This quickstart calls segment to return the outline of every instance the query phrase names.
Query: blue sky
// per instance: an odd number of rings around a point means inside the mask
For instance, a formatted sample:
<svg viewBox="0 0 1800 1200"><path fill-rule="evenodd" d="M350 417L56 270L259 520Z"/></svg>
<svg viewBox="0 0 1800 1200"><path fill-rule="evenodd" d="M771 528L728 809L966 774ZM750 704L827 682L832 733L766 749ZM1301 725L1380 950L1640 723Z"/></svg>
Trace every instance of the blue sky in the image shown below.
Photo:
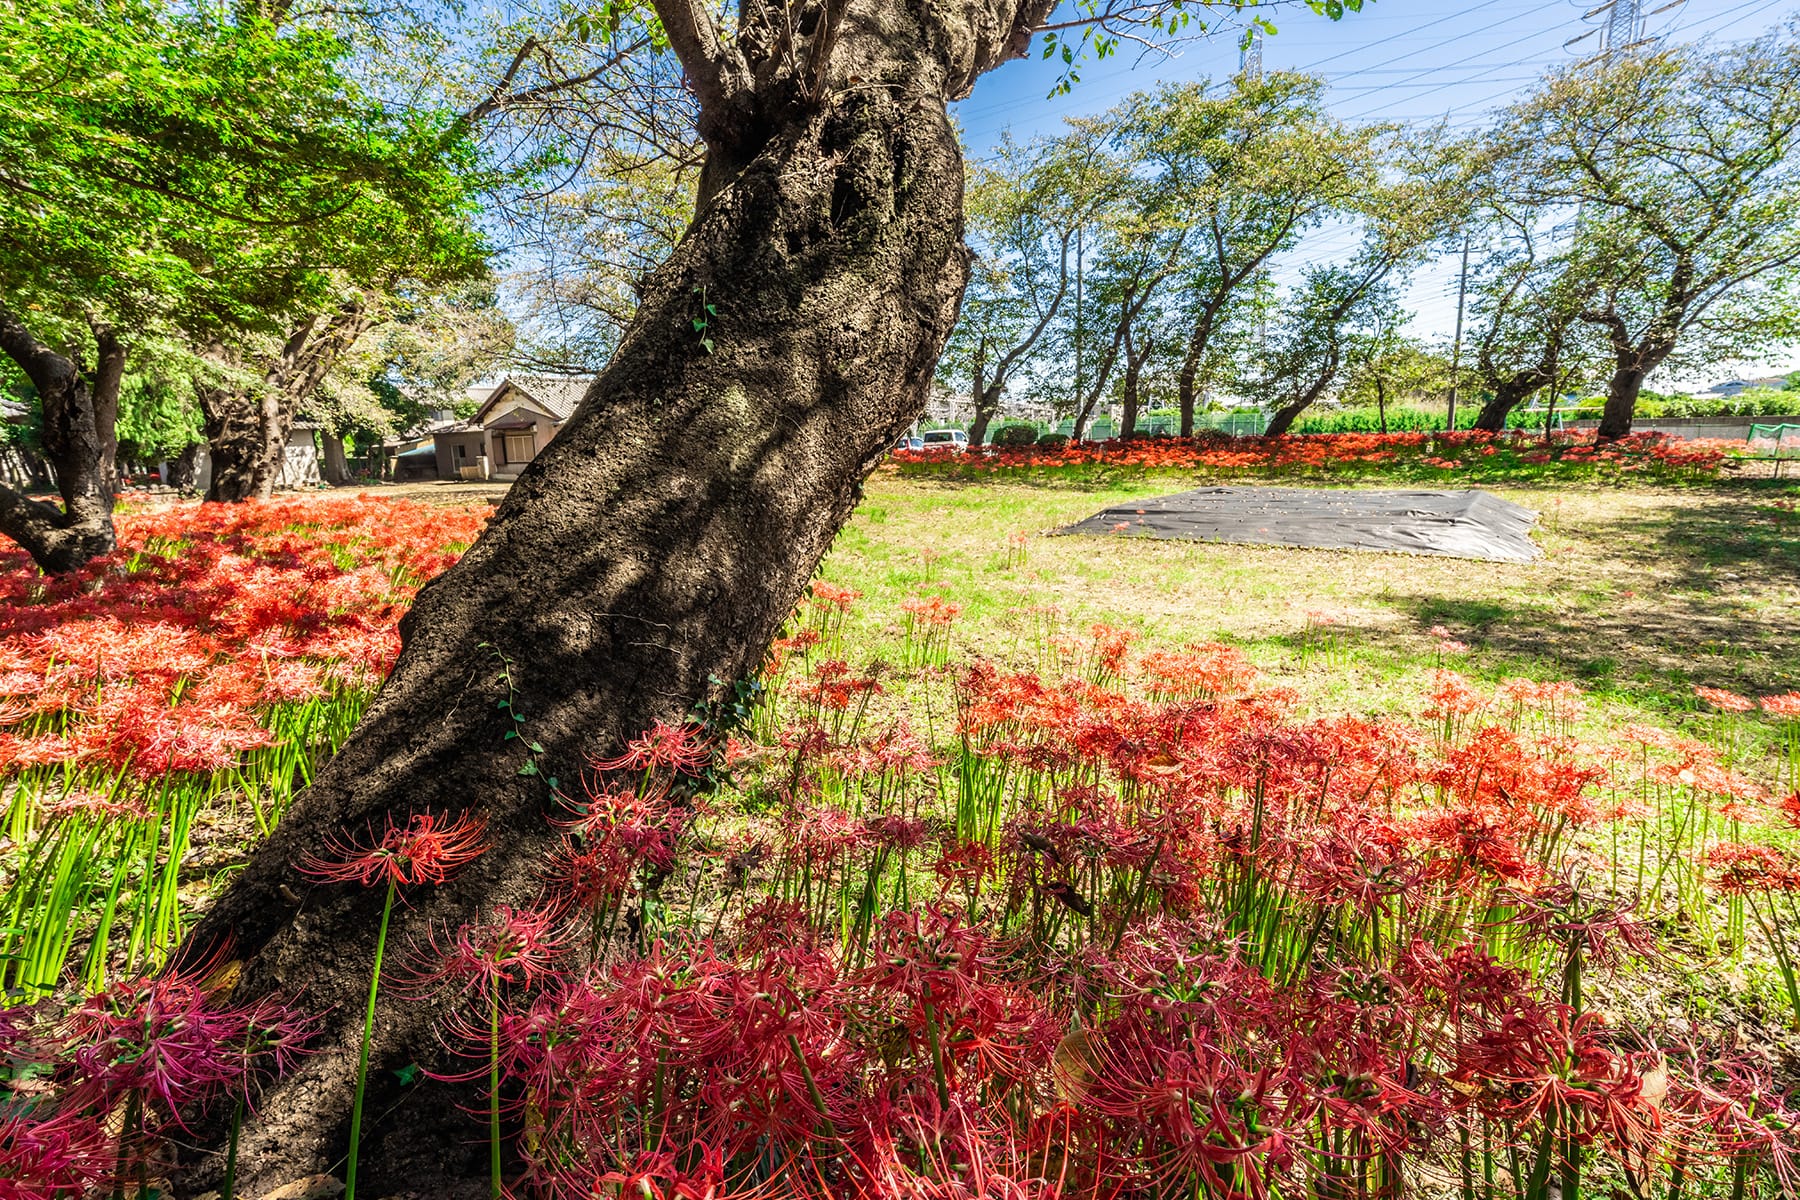
<svg viewBox="0 0 1800 1200"><path fill-rule="evenodd" d="M1294 3L1272 11L1279 33L1264 40L1265 69L1299 69L1326 77L1333 111L1346 120L1448 121L1474 128L1549 69L1575 62L1598 49L1598 33L1568 48L1563 43L1596 27L1603 16L1584 21L1583 13L1602 0L1503 0L1449 4L1427 0L1368 0L1363 12L1334 23ZM1034 57L1006 65L978 83L971 97L954 108L972 155L981 155L1008 129L1019 137L1056 132L1063 117L1101 111L1157 80L1224 79L1238 68L1237 38L1229 32L1181 47L1177 57L1139 56L1128 46L1117 59L1087 63L1072 94L1045 99L1057 76L1053 64ZM1687 0L1646 18L1649 33L1677 40L1724 43L1756 37L1800 10L1798 0ZM1406 297L1416 334L1449 338L1456 312L1456 261L1446 258L1417 273ZM1350 234L1325 230L1302 248L1306 257L1329 257L1348 248ZM1643 0L1643 10L1656 10L1669 0Z"/></svg>

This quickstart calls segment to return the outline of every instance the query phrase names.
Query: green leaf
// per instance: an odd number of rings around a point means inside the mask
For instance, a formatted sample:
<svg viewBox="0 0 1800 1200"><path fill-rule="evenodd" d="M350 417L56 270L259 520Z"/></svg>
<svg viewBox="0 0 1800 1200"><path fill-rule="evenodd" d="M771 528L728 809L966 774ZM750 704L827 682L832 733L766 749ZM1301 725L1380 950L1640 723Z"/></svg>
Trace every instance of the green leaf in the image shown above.
<svg viewBox="0 0 1800 1200"><path fill-rule="evenodd" d="M518 770L517 775L527 777L539 775L539 768L537 764L534 760L529 760Z"/></svg>

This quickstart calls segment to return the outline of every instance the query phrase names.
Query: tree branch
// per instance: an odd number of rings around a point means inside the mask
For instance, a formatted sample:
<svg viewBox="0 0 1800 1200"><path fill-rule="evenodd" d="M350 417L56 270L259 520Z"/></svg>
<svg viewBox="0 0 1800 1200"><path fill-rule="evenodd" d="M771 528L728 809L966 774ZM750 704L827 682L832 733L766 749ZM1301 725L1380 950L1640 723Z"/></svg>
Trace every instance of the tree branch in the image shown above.
<svg viewBox="0 0 1800 1200"><path fill-rule="evenodd" d="M701 107L703 125L719 121L735 106L748 81L748 73L740 55L721 41L716 23L711 14L699 0L653 0L653 6Z"/></svg>

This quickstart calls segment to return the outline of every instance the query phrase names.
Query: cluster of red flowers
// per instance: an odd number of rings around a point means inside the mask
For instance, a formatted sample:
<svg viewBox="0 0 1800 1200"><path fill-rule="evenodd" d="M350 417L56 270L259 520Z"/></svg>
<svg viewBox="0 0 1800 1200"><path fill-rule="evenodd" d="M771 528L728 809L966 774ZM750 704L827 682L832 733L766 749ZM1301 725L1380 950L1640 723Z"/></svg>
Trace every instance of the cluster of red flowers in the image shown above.
<svg viewBox="0 0 1800 1200"><path fill-rule="evenodd" d="M1657 904L1647 885L1606 886L1608 826L1646 827L1642 802L1678 792L1767 804L1767 797L1693 740L1642 732L1617 750L1582 745L1570 731L1582 701L1572 684L1513 680L1490 689L1446 671L1433 678L1423 722L1295 718L1293 695L1268 689L1229 646L1133 649L1129 632L1096 624L1083 676L1057 680L984 662L921 672L908 689L948 687L955 726L938 731L879 678L819 652L813 629L786 639L770 682L780 719L716 745L736 782L732 791L692 794L712 734L699 726L659 728L599 763L545 894L564 930L507 928L507 946L535 945L536 993L518 993L499 1019L503 1096L532 1134L519 1194L657 1196L1100 1197L1332 1195L1401 1196L1424 1158L1531 1196L1530 1181L1607 1171L1649 1194L1657 1180L1792 1178L1796 1116L1753 1054L1615 1024L1595 1002L1596 976L1653 950L1629 892ZM485 1030L470 1022L468 1054L485 1054Z"/></svg>
<svg viewBox="0 0 1800 1200"><path fill-rule="evenodd" d="M83 1196L105 1183L120 1195L136 1181L159 1175L154 1163L161 1147L198 1108L220 1101L245 1101L258 1080L285 1072L301 1054L314 1026L276 1000L233 1006L209 994L209 980L201 976L166 975L162 978L118 984L59 1013L46 1003L0 1010L0 1061L6 1064L10 1095L0 1107L0 1195L33 1200Z"/></svg>
<svg viewBox="0 0 1800 1200"><path fill-rule="evenodd" d="M384 676L398 650L397 621L422 583L448 566L479 532L486 511L391 500L352 498L127 510L118 516L120 551L66 576L44 579L15 547L0 548L0 773L37 766L88 765L151 779L173 771L208 772L234 765L244 751L270 743L263 716L273 706L302 703L345 689L362 693Z"/></svg>
<svg viewBox="0 0 1800 1200"><path fill-rule="evenodd" d="M940 450L896 451L892 460L906 467L929 467L979 473L1025 469L1097 465L1143 469L1267 473L1358 467L1421 466L1448 473L1556 463L1604 467L1626 472L1654 472L1694 476L1715 475L1728 458L1743 451L1741 442L1682 439L1654 433L1639 434L1599 445L1592 434L1562 433L1549 440L1525 431L1504 432L1460 431L1453 433L1357 433L1237 437L1210 433L1192 438L1164 437L1066 443L1049 447L987 447L960 454Z"/></svg>
<svg viewBox="0 0 1800 1200"><path fill-rule="evenodd" d="M940 640L907 667L852 667L838 637L855 592L817 587L772 657L759 710L739 727L661 721L593 760L570 796L539 904L495 910L395 956L397 983L458 997L436 1073L489 1089L491 1127L508 1140L509 1194L551 1200L614 1196L1082 1200L1416 1195L1421 1167L1462 1177L1465 1193L1547 1198L1551 1181L1617 1185L1621 1194L1768 1195L1794 1187L1799 1118L1753 1048L1609 1018L1610 970L1654 951L1650 917L1672 899L1704 934L1711 892L1745 899L1785 965L1792 860L1754 840L1764 825L1800 818L1800 797L1780 802L1714 746L1639 726L1611 747L1582 741L1584 696L1571 683L1430 674L1415 717L1307 717L1230 645L1139 646L1133 632L1098 623L1037 671L986 661L939 666ZM276 1004L240 1010L210 1002L198 980L121 985L56 1018L41 1006L1 1017L0 1179L31 1200L78 1193L149 1161L187 1106L242 1096L256 1075L285 1066L308 1029ZM396 547L360 611L320 614L307 587L360 571L324 547L295 561L298 617L274 619L246 663L226 646L243 609L168 622L194 639L179 671L91 669L103 692L153 678L173 706L213 677L255 676L279 642L306 664L443 563ZM308 875L393 888L436 882L483 851L478 822L421 816L303 863ZM928 595L903 608L909 639L939 638L958 614L952 602ZM245 580L282 569L263 526L236 537ZM435 537L472 515L424 511ZM1786 720L1792 695L1761 703Z"/></svg>

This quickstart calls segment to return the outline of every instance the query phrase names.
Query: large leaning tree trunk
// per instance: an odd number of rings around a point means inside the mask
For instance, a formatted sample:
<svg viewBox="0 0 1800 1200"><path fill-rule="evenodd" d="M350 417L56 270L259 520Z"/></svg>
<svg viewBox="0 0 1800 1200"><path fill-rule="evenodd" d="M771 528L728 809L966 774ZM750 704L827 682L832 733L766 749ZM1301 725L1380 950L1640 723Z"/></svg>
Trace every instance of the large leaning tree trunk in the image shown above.
<svg viewBox="0 0 1800 1200"><path fill-rule="evenodd" d="M221 345L211 346L209 356L229 370L219 379L195 379L195 391L202 410L211 460L211 476L206 499L218 503L270 498L280 475L296 414L301 403L318 387L337 360L373 323L372 313L361 296L346 301L336 311L311 315L296 322L278 351L254 367L260 378L253 387L241 382L241 350Z"/></svg>
<svg viewBox="0 0 1800 1200"><path fill-rule="evenodd" d="M1122 382L1122 404L1121 427L1118 435L1122 440L1136 437L1141 405L1141 379L1143 370L1154 349L1154 335L1147 333L1135 339L1128 327L1124 340L1125 370Z"/></svg>
<svg viewBox="0 0 1800 1200"><path fill-rule="evenodd" d="M0 532L24 547L41 569L52 574L71 571L116 547L112 515L117 484L116 456L118 403L127 350L109 327L94 325L95 359L90 370L39 341L17 315L0 305L0 349L19 366L38 393L43 419L43 443L63 502L60 509L0 483Z"/></svg>
<svg viewBox="0 0 1800 1200"><path fill-rule="evenodd" d="M987 345L984 337L973 371L973 420L967 433L970 447L979 447L986 442L990 425L998 414L1000 403L1011 381L1013 372L1038 342L1060 309L1067 287L1067 253L1065 240L1063 278L1058 291L1030 330L994 363L991 374L986 371L985 353Z"/></svg>
<svg viewBox="0 0 1800 1200"><path fill-rule="evenodd" d="M1289 401L1274 411L1264 432L1264 437L1275 437L1287 434L1296 420L1322 396L1336 377L1338 368L1338 355L1334 350L1325 366L1305 386L1294 393Z"/></svg>
<svg viewBox="0 0 1800 1200"><path fill-rule="evenodd" d="M1511 413L1549 381L1548 372L1532 367L1505 375L1494 381L1492 394L1483 404L1471 429L1495 433L1502 432Z"/></svg>
<svg viewBox="0 0 1800 1200"><path fill-rule="evenodd" d="M1664 362L1675 349L1679 331L1697 306L1692 262L1683 256L1676 261L1664 296L1640 334L1634 335L1619 307L1617 296L1609 297L1606 305L1580 311L1578 319L1599 327L1606 337L1614 364L1596 440L1603 442L1615 441L1630 434L1638 396L1649 373Z"/></svg>
<svg viewBox="0 0 1800 1200"><path fill-rule="evenodd" d="M344 1155L361 1019L382 895L348 885L310 885L295 866L329 836L354 836L389 816L424 810L485 816L491 849L446 886L416 892L396 914L389 944L403 945L481 915L494 903L532 903L556 838L544 775L559 776L570 791L591 756L611 752L659 718L678 720L727 683L750 678L856 500L866 473L921 410L968 275L962 224L963 161L945 106L987 68L1022 51L1048 3L895 4L858 0L825 11L807 48L771 62L719 41L704 11L659 0L657 7L700 99L709 159L696 218L670 259L652 277L618 352L557 438L530 464L467 555L423 590L403 625L404 651L361 726L187 940L190 958L224 945L241 965L237 995L285 994L322 1020L317 1054L257 1099L240 1141L237 1188L244 1197L333 1166ZM369 1196L485 1196L486 1148L469 1112L482 1102L477 1084L418 1083L404 1096L392 1067L449 1065L437 1028L441 1003L385 1000L378 1013L359 1181ZM224 1130L210 1128L174 1171L179 1196L217 1186ZM506 741L508 686L543 770L523 777L521 740ZM717 307L704 345L693 324L705 303Z"/></svg>
<svg viewBox="0 0 1800 1200"><path fill-rule="evenodd" d="M1602 442L1615 441L1630 434L1635 414L1635 405L1647 375L1673 351L1676 342L1672 333L1664 334L1661 329L1672 329L1673 325L1661 322L1643 337L1634 340L1624 319L1613 309L1582 312L1581 319L1600 326L1607 336L1614 364L1596 438Z"/></svg>
<svg viewBox="0 0 1800 1200"><path fill-rule="evenodd" d="M1479 370L1492 390L1492 395L1483 405L1472 428L1479 431L1498 433L1504 430L1507 419L1514 410L1536 392L1554 381L1561 345L1560 335L1549 341L1537 362L1508 372L1499 368L1490 352L1485 347L1478 362Z"/></svg>
<svg viewBox="0 0 1800 1200"><path fill-rule="evenodd" d="M970 447L979 447L985 443L990 425L997 415L1000 403L1015 371L1036 346L1060 311L1069 289L1070 279L1069 261L1072 232L1065 229L1060 236L1059 264L1057 286L1048 304L1041 307L1033 324L994 364L991 375L986 372L987 337L983 335L978 347L972 375L974 411L968 437Z"/></svg>
<svg viewBox="0 0 1800 1200"><path fill-rule="evenodd" d="M1193 437L1198 393L1199 369L1209 343L1217 314L1223 307L1224 297L1216 292L1201 307L1190 332L1178 376L1179 435L1184 438Z"/></svg>

